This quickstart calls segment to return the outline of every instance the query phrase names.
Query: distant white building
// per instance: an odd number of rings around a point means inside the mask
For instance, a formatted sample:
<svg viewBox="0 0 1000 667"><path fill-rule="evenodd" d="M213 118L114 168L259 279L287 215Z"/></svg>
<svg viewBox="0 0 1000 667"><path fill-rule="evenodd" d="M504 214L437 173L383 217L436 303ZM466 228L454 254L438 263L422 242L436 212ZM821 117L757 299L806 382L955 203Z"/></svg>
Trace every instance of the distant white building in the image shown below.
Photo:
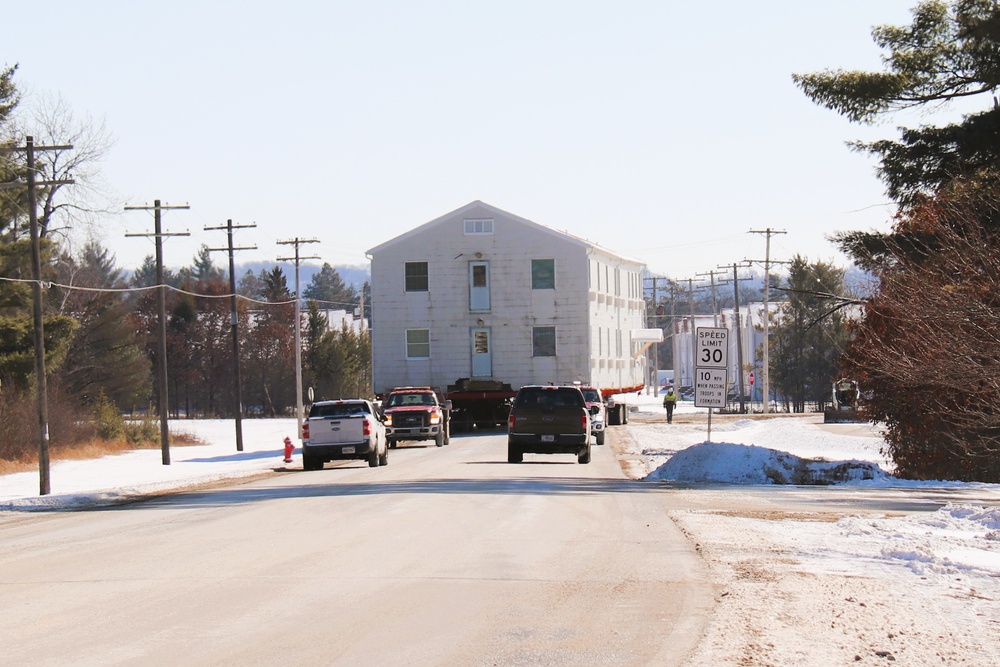
<svg viewBox="0 0 1000 667"><path fill-rule="evenodd" d="M478 201L473 202L368 250L371 261L373 380L376 393L401 385L427 385L443 389L461 379L498 381L516 387L532 383L581 381L609 389L636 391L644 385L645 365L644 348L662 333L644 330L644 304L641 278L643 265L567 233L557 231Z"/></svg>
<svg viewBox="0 0 1000 667"><path fill-rule="evenodd" d="M354 311L340 310L321 310L318 312L327 319L328 326L328 330L333 331L340 331L345 327L356 334L359 334L368 329L366 320ZM308 313L303 311L303 325L305 326Z"/></svg>

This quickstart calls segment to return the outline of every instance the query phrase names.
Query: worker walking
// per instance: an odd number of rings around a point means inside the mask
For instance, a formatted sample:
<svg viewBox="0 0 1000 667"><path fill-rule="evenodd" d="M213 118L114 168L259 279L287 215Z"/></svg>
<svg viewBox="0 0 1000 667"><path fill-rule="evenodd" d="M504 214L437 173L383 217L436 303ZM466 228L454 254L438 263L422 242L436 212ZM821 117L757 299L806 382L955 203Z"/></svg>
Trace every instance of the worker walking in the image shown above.
<svg viewBox="0 0 1000 667"><path fill-rule="evenodd" d="M663 405L665 409L668 423L672 423L672 416L678 398L674 392L673 388L669 388L663 399Z"/></svg>

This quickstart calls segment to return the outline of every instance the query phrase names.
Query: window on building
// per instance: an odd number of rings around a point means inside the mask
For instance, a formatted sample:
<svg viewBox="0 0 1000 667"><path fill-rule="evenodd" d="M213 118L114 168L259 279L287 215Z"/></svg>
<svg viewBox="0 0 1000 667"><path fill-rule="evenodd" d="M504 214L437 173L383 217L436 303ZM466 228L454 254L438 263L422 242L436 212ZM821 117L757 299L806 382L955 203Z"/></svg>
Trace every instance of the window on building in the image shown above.
<svg viewBox="0 0 1000 667"><path fill-rule="evenodd" d="M405 291L409 292L428 291L428 262L406 262L404 267L405 275Z"/></svg>
<svg viewBox="0 0 1000 667"><path fill-rule="evenodd" d="M471 235L484 234L488 235L493 234L493 219L487 219L464 219L464 235Z"/></svg>
<svg viewBox="0 0 1000 667"><path fill-rule="evenodd" d="M531 278L533 290L548 289L555 289L554 259L531 259Z"/></svg>
<svg viewBox="0 0 1000 667"><path fill-rule="evenodd" d="M429 329L408 329L406 332L406 357L409 359L425 359L430 358L430 346Z"/></svg>
<svg viewBox="0 0 1000 667"><path fill-rule="evenodd" d="M556 335L554 326L532 327L533 356L537 357L556 356Z"/></svg>

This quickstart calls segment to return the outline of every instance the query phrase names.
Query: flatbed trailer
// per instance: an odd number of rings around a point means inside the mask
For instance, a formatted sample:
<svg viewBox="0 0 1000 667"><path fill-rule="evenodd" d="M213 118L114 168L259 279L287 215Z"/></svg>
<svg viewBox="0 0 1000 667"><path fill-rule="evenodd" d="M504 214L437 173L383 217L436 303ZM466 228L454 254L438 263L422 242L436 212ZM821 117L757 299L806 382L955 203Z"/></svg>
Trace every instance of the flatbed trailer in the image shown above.
<svg viewBox="0 0 1000 667"><path fill-rule="evenodd" d="M492 380L475 380L461 378L454 384L448 386L445 395L452 405L452 430L456 432L469 432L482 429L491 430L506 425L513 399L517 392L508 384Z"/></svg>
<svg viewBox="0 0 1000 667"><path fill-rule="evenodd" d="M626 402L615 400L613 397L617 395L641 392L645 385L641 384L623 388L601 388L601 395L605 402L606 416L606 422L608 426L624 425L628 423L628 406Z"/></svg>

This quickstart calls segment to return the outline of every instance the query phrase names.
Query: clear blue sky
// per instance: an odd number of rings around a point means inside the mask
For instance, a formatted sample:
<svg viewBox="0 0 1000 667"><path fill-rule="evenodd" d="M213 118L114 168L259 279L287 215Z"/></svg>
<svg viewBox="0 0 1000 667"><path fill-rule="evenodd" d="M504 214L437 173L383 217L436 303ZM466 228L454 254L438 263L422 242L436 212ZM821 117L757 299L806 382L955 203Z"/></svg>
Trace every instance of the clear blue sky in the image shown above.
<svg viewBox="0 0 1000 667"><path fill-rule="evenodd" d="M869 36L873 24L908 24L913 0L845 0L821 3L798 0L692 2L559 0L449 1L122 2L57 0L43 4L17 3L6 5L0 65L21 64L15 81L34 99L59 94L80 118L102 119L117 142L101 166L104 178L117 196L137 206L157 200L192 207L165 215L165 231L190 231L193 236L165 241L167 265L188 265L200 245L225 246L225 233L202 231L231 219L258 228L238 233L237 245L258 245L258 251L238 253L238 261L272 260L291 251L276 240L313 236L322 242L303 249L334 264L364 264L365 250L476 199L643 261L653 272L681 280L745 258L763 259L764 237L746 232L769 227L788 232L772 240L772 259L795 255L847 264L825 236L837 230L887 229L892 212L869 157L849 151L845 141L895 135L894 122L868 129L812 104L791 82L791 73L841 67L879 69L881 55ZM150 240L123 236L153 229L150 214L131 212L104 220L97 232L125 268L134 268L154 250Z"/></svg>

